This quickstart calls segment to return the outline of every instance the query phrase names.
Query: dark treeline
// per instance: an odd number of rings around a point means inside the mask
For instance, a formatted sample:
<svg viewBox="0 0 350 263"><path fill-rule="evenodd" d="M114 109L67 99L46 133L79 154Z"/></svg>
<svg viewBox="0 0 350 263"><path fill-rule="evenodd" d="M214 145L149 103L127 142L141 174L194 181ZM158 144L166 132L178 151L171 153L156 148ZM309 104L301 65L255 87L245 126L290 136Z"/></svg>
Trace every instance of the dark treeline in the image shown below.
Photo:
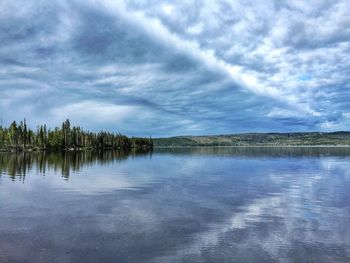
<svg viewBox="0 0 350 263"><path fill-rule="evenodd" d="M87 148L96 149L127 149L134 148L153 149L153 142L151 138L129 138L126 136L119 133L101 132L96 133L83 130L81 127L71 126L70 121L67 119L60 128L49 129L46 125L39 125L35 131L28 127L25 120L18 123L14 122L8 127L4 127L0 126L0 149L5 150L19 151L26 150L74 150Z"/></svg>

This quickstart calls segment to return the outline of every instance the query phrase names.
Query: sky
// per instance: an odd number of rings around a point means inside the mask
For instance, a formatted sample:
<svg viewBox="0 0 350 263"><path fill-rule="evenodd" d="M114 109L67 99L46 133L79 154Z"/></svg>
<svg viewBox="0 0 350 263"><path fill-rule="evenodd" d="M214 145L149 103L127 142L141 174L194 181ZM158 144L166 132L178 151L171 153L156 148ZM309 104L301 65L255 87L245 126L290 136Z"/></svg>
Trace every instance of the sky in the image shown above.
<svg viewBox="0 0 350 263"><path fill-rule="evenodd" d="M160 137L182 135L224 134L247 132L335 131L350 130L350 1L346 0L285 0L217 0L172 1L120 0L1 0L0 5L0 117L4 125L24 118L33 125L45 123L52 127L57 126L68 117L72 124L94 131L104 130L121 132L128 135Z"/></svg>

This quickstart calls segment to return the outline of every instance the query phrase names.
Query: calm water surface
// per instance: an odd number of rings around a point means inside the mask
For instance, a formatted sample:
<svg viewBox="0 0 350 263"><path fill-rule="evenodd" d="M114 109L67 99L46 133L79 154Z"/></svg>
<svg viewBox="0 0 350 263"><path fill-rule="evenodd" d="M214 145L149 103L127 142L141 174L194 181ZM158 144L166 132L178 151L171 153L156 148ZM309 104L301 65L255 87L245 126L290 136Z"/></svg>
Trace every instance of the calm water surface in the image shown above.
<svg viewBox="0 0 350 263"><path fill-rule="evenodd" d="M91 152L60 154L46 153L0 154L0 262L121 262L341 262L350 262L350 148L187 148L171 150L162 149L149 153L127 155L116 152Z"/></svg>

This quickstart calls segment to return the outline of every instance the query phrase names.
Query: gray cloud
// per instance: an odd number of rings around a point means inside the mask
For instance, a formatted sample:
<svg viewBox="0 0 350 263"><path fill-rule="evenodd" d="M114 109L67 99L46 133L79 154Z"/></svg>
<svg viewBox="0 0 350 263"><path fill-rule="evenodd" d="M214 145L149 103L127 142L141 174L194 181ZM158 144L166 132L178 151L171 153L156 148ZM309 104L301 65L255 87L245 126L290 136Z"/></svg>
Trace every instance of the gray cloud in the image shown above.
<svg viewBox="0 0 350 263"><path fill-rule="evenodd" d="M73 122L93 130L105 129L121 131L133 135L147 135L160 136L182 134L226 133L250 131L323 130L349 129L349 88L350 20L346 13L350 5L345 1L306 3L299 1L266 1L259 3L255 1L164 1L99 1L81 1L3 1L0 6L0 113L5 122L26 117L31 122L47 122L51 125L59 124L65 118L71 118Z"/></svg>

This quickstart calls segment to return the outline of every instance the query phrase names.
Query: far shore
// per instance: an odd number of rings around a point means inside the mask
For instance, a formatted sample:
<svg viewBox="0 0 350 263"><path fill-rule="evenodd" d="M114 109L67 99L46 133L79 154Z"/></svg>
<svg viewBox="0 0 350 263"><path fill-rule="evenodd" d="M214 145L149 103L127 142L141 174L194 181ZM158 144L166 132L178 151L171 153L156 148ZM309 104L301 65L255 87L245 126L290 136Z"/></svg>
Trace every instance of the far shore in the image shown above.
<svg viewBox="0 0 350 263"><path fill-rule="evenodd" d="M194 146L154 146L155 149L160 148L350 148L350 145L235 145L229 146L231 145L223 146L225 145L220 146L198 145Z"/></svg>

